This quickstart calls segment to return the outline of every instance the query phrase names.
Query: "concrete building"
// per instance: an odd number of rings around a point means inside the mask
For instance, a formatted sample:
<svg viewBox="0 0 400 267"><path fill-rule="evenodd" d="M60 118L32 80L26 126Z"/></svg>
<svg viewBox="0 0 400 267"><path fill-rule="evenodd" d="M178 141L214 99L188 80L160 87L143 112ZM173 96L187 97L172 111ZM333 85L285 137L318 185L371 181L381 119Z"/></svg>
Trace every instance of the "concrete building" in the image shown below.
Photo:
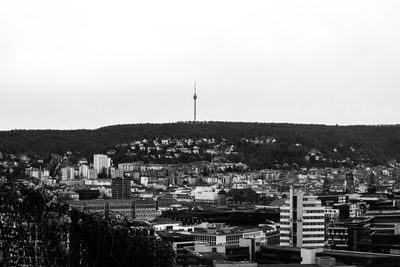
<svg viewBox="0 0 400 267"><path fill-rule="evenodd" d="M216 223L208 226L202 229L198 228L191 232L186 232L182 233L190 236L192 240L201 242L205 242L210 245L225 245L230 246L235 245L239 245L240 239L244 238L245 239L247 238L254 239L255 245L258 246L265 245L266 241L266 236L262 229L258 228L231 227L226 226L222 223Z"/></svg>
<svg viewBox="0 0 400 267"><path fill-rule="evenodd" d="M61 168L61 177L62 181L67 181L75 179L75 169L72 167L63 167L65 168Z"/></svg>
<svg viewBox="0 0 400 267"><path fill-rule="evenodd" d="M49 178L49 171L47 170L43 170L38 168L34 168L30 167L32 168L27 168L25 171L25 175L39 179L42 179Z"/></svg>
<svg viewBox="0 0 400 267"><path fill-rule="evenodd" d="M281 232L280 243L281 246L299 247L324 247L325 233L325 220L324 207L321 206L321 201L315 196L305 196L302 191L296 191L295 193L292 187L290 190L290 197L281 208L280 215L280 234Z"/></svg>
<svg viewBox="0 0 400 267"><path fill-rule="evenodd" d="M112 167L110 170L111 178L124 178L124 174L123 170L117 169L116 169Z"/></svg>
<svg viewBox="0 0 400 267"><path fill-rule="evenodd" d="M134 200L132 204L132 211L131 218L135 220L142 221L148 221L146 222L153 221L157 216L157 206L155 201L151 199L148 199L144 200Z"/></svg>
<svg viewBox="0 0 400 267"><path fill-rule="evenodd" d="M89 180L96 180L98 178L97 171L94 169L89 169Z"/></svg>
<svg viewBox="0 0 400 267"><path fill-rule="evenodd" d="M329 248L334 249L342 250L355 251L359 250L359 243L363 240L369 237L371 230L371 223L374 217L359 217L357 218L351 218L344 221L338 222L333 223L328 226L327 233L327 239Z"/></svg>
<svg viewBox="0 0 400 267"><path fill-rule="evenodd" d="M119 200L90 200L70 201L69 204L73 207L83 212L87 211L91 212L108 213L112 212L122 214L132 219L142 221L151 221L155 219L157 215L156 206L155 202L139 200Z"/></svg>
<svg viewBox="0 0 400 267"><path fill-rule="evenodd" d="M79 178L84 179L88 179L89 177L89 167L90 166L83 164L79 166Z"/></svg>
<svg viewBox="0 0 400 267"><path fill-rule="evenodd" d="M218 201L218 194L219 190L218 190L214 187L205 187L199 186L201 187L196 187L194 191L192 191L191 195L194 196L194 201L196 202L209 203L216 204Z"/></svg>
<svg viewBox="0 0 400 267"><path fill-rule="evenodd" d="M131 197L131 182L129 179L117 178L113 178L115 179L111 179L111 185L112 195L112 199L130 199Z"/></svg>
<svg viewBox="0 0 400 267"><path fill-rule="evenodd" d="M98 154L94 154L93 165L98 175L101 174L106 175L108 174L108 170L111 166L111 159L106 155Z"/></svg>

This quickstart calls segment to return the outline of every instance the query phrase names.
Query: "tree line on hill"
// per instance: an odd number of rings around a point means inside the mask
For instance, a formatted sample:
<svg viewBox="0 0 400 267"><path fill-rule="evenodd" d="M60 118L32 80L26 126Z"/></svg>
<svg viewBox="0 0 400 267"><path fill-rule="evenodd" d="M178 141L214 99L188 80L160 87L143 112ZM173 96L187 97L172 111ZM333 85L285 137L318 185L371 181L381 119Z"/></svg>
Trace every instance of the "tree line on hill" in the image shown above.
<svg viewBox="0 0 400 267"><path fill-rule="evenodd" d="M374 165L384 164L391 160L400 160L400 125L376 126L357 125L353 126L338 126L274 123L214 122L180 122L178 123L114 125L93 130L16 130L0 132L0 151L17 154L24 153L40 155L44 156L50 153L62 154L67 151L72 151L83 156L90 156L95 153L103 153L109 149L114 149L116 144L125 143L146 138L223 138L236 146L240 155L232 155L231 160L244 162L254 169L296 164L302 166L334 166L340 164L356 164L362 162ZM252 139L261 137L274 137L278 142L271 144L257 144L250 142L243 142L243 138ZM318 150L326 160L316 159L312 155L306 161L306 157L312 149Z"/></svg>

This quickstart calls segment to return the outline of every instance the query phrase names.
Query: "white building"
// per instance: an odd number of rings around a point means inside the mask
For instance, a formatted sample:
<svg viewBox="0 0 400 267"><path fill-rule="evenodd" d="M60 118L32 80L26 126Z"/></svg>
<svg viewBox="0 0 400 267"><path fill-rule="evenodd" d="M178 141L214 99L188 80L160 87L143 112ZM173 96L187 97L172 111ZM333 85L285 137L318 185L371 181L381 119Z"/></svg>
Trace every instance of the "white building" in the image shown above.
<svg viewBox="0 0 400 267"><path fill-rule="evenodd" d="M88 179L89 177L89 166L84 164L85 165L80 165L79 168L79 177L82 179Z"/></svg>
<svg viewBox="0 0 400 267"><path fill-rule="evenodd" d="M191 193L195 200L195 202L196 202L217 203L218 199L218 194L219 190L214 187L208 187L198 186L200 187L196 187Z"/></svg>
<svg viewBox="0 0 400 267"><path fill-rule="evenodd" d="M30 167L32 168L28 168L25 170L25 174L29 176L29 177L33 177L39 179L44 179L49 178L49 172L48 170L44 170L36 168L34 168Z"/></svg>
<svg viewBox="0 0 400 267"><path fill-rule="evenodd" d="M209 245L228 245L226 246L239 245L240 243L240 239L255 239L255 245L257 246L266 245L266 236L262 229L256 228L242 228L227 226L223 224L214 224L209 228L200 230L195 228L194 231L186 232L179 232L182 234L191 235L194 241L205 242Z"/></svg>
<svg viewBox="0 0 400 267"><path fill-rule="evenodd" d="M96 170L97 174L104 173L102 174L107 174L108 169L111 167L111 159L106 155L98 154L94 154L94 158L93 163L94 169Z"/></svg>
<svg viewBox="0 0 400 267"><path fill-rule="evenodd" d="M61 175L62 181L66 181L75 179L75 169L72 167L63 167L65 168L61 168Z"/></svg>
<svg viewBox="0 0 400 267"><path fill-rule="evenodd" d="M315 196L305 196L302 191L296 191L295 193L291 187L290 192L290 197L281 208L280 215L280 246L300 247L304 247L308 248L313 247L324 247L325 235L325 220L324 207L321 206L321 201Z"/></svg>

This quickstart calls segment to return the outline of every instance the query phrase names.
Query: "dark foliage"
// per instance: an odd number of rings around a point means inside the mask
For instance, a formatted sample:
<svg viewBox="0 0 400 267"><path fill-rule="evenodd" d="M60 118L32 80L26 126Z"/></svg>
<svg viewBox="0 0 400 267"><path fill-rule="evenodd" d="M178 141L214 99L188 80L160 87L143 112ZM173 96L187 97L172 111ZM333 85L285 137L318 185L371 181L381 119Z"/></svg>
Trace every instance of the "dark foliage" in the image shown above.
<svg viewBox="0 0 400 267"><path fill-rule="evenodd" d="M9 179L0 178L0 266L173 266L175 257L172 247L155 235L154 230L150 225L136 223L123 217L111 216L107 218L97 214L85 214L72 209L67 205L59 202L51 191L27 181L16 181Z"/></svg>
<svg viewBox="0 0 400 267"><path fill-rule="evenodd" d="M100 215L92 214L84 214L77 211L73 211L72 216L70 253L71 257L71 266L157 266L164 267L173 266L175 257L172 247L154 235L154 230L151 226L145 225L139 226L127 220L119 219L106 218Z"/></svg>

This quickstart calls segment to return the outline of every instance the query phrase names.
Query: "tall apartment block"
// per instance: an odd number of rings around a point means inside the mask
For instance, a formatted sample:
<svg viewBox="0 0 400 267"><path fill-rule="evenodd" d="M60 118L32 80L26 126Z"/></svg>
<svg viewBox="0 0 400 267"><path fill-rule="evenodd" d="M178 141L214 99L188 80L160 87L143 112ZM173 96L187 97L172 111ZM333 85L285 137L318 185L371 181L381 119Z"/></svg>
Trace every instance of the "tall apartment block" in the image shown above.
<svg viewBox="0 0 400 267"><path fill-rule="evenodd" d="M94 154L93 164L95 171L96 169L97 174L107 174L108 169L111 167L111 159L106 155L98 154Z"/></svg>
<svg viewBox="0 0 400 267"><path fill-rule="evenodd" d="M280 246L298 247L313 248L324 247L325 235L325 228L324 207L322 207L321 202L316 196L305 196L302 191L294 191L292 187L290 190L290 197L281 208L280 215Z"/></svg>

